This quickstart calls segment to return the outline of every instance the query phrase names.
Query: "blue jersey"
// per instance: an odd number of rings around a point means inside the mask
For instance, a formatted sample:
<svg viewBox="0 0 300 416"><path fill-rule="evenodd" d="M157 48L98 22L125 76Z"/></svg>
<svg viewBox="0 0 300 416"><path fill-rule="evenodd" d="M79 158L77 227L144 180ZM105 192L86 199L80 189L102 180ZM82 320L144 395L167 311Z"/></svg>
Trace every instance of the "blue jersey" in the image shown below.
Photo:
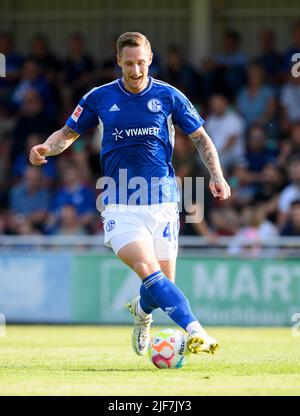
<svg viewBox="0 0 300 416"><path fill-rule="evenodd" d="M94 88L83 97L66 123L71 128L80 134L92 127L98 125L100 133L101 145L101 164L104 176L109 179L103 195L104 204L111 203L124 204L145 205L163 202L174 202L179 200L179 193L177 187L175 174L171 163L175 136L174 124L179 126L185 134L191 134L204 124L204 120L200 116L187 97L175 88L164 82L149 77L148 86L141 92L134 94L125 89L123 82L119 79L108 84Z"/></svg>

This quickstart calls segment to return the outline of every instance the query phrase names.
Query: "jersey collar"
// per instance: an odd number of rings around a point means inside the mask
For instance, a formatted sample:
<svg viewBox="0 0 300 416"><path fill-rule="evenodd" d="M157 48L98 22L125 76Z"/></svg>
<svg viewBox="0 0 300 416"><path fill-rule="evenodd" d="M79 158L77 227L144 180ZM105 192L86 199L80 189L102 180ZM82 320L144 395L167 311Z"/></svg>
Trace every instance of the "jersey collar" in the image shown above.
<svg viewBox="0 0 300 416"><path fill-rule="evenodd" d="M124 93L130 96L141 96L145 94L151 89L153 81L153 78L149 76L148 75L149 82L146 88L138 93L133 93L129 91L126 89L122 80L122 78L120 78L117 80L120 88Z"/></svg>

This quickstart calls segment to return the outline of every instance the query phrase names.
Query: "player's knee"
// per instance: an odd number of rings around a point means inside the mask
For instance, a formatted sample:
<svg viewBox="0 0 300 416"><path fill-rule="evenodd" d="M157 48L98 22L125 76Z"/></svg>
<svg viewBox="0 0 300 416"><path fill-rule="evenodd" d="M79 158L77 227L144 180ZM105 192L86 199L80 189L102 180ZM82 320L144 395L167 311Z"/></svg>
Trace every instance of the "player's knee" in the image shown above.
<svg viewBox="0 0 300 416"><path fill-rule="evenodd" d="M144 278L157 271L160 270L160 266L159 266L158 262L152 261L153 262L137 260L139 261L134 261L132 265L133 270L142 278Z"/></svg>

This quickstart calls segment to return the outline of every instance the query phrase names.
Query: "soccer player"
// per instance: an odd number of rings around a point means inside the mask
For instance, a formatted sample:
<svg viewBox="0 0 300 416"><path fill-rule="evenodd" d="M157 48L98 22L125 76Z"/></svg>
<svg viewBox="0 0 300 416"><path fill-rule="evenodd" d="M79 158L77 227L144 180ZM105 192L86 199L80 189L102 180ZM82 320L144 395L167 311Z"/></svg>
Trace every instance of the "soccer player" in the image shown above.
<svg viewBox="0 0 300 416"><path fill-rule="evenodd" d="M105 207L102 216L104 220L105 244L113 249L118 258L134 270L141 279L140 295L127 305L135 320L135 324L132 336L133 350L141 356L146 352L149 341L153 309L160 308L169 315L173 321L187 332L187 347L193 353L207 352L214 353L219 347L218 341L208 335L192 312L187 298L175 284L175 270L178 247L178 206L179 194L171 161L174 144L174 124L178 125L193 141L211 176L209 187L213 196L224 200L230 197L230 188L224 178L215 146L203 127L204 122L186 96L167 83L154 79L147 74L152 61L151 45L143 34L136 32L126 32L120 36L117 42L117 61L122 70L122 77L108 84L94 88L85 94L63 128L55 132L42 144L34 146L31 150L29 158L33 165L41 165L47 162L46 157L58 155L71 145L84 131L97 125L100 131L101 149L101 163L105 177L110 179L104 191L103 203Z"/></svg>

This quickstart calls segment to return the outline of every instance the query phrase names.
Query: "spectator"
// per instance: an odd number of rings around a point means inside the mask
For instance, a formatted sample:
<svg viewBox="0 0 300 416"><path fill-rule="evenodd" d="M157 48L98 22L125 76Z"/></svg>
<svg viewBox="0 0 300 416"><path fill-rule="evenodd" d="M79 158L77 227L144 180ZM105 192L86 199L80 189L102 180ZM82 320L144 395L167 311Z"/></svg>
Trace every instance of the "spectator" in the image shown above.
<svg viewBox="0 0 300 416"><path fill-rule="evenodd" d="M231 203L235 206L236 209L239 209L246 205L250 204L253 200L255 195L255 186L253 178L253 174L249 170L247 161L244 159L242 159L238 161L237 160L233 168L229 181L232 191L231 199Z"/></svg>
<svg viewBox="0 0 300 416"><path fill-rule="evenodd" d="M115 79L120 78L121 74L121 68L117 65L116 55L117 51L116 48L116 44L119 34L112 35L114 36L109 36L106 40L101 58L103 59L100 65L97 69L96 78L101 80L103 76L103 81L107 79L111 78L111 81ZM96 81L96 85L103 85L105 82L100 82ZM102 71L107 73L102 75ZM105 81L108 82L110 81Z"/></svg>
<svg viewBox="0 0 300 416"><path fill-rule="evenodd" d="M236 159L239 159L244 156L245 149L244 140L244 131L245 127L244 122L240 115L230 108L227 100L223 95L216 94L211 97L210 102L210 114L207 118L206 125L206 130L213 140L220 157L221 164L225 172L233 165Z"/></svg>
<svg viewBox="0 0 300 416"><path fill-rule="evenodd" d="M12 220L13 228L16 229L18 225L19 218L25 218L34 228L41 229L44 221L45 221L50 205L50 193L45 189L43 181L44 178L40 169L29 165L25 173L24 180L19 184L13 186L10 192L10 207L12 214Z"/></svg>
<svg viewBox="0 0 300 416"><path fill-rule="evenodd" d="M248 70L248 81L246 87L241 90L237 97L237 107L245 119L248 127L249 127L254 123L258 123L266 127L271 123L274 122L276 111L276 103L275 96L271 88L264 83L264 72L262 67L257 64L252 64Z"/></svg>
<svg viewBox="0 0 300 416"><path fill-rule="evenodd" d="M180 233L186 235L196 235L200 234L205 236L210 241L214 240L214 236L205 220L202 220L202 217L208 217L212 204L213 197L211 197L210 191L207 191L210 175L208 175L207 170L199 158L192 141L177 128L176 129L174 155L174 165L178 186L181 191L181 205L182 209L180 215ZM201 193L203 189L196 191L196 181L199 177L204 179L204 194ZM198 218L197 222L190 223L186 221L186 215L194 215L190 213L194 213ZM205 200L205 205L203 200Z"/></svg>
<svg viewBox="0 0 300 416"><path fill-rule="evenodd" d="M74 107L78 103L80 99L93 85L93 80L94 62L90 55L85 51L85 41L83 36L78 33L73 33L69 39L69 50L68 55L63 65L65 76L65 81L70 90L71 98L71 106Z"/></svg>
<svg viewBox="0 0 300 416"><path fill-rule="evenodd" d="M15 218L14 234L27 236L30 235L40 235L42 232L35 227L33 225L28 219L21 215L17 215ZM28 243L28 244L20 246L23 250L24 248L28 249L34 249L35 247L30 244L30 239Z"/></svg>
<svg viewBox="0 0 300 416"><path fill-rule="evenodd" d="M73 205L64 205L61 209L58 220L58 225L54 231L54 234L59 235L88 235L85 229L82 225L76 209Z"/></svg>
<svg viewBox="0 0 300 416"><path fill-rule="evenodd" d="M95 204L95 194L89 187L82 183L80 176L80 171L74 166L70 164L69 166L65 168L62 174L62 185L56 192L54 196L53 207L53 211L57 218L59 218L61 209L66 205L72 205L76 209L82 226L93 227L93 223L95 220L96 209Z"/></svg>
<svg viewBox="0 0 300 416"><path fill-rule="evenodd" d="M289 175L292 182L286 187L283 190L280 194L278 204L278 208L279 212L277 224L281 230L283 226L286 223L291 204L295 200L300 198L300 155L294 155L290 162L289 169Z"/></svg>
<svg viewBox="0 0 300 416"><path fill-rule="evenodd" d="M222 204L222 210L218 207L211 210L210 217L211 228L212 228L214 235L221 236L232 236L236 234L239 228L239 218L236 210L227 204Z"/></svg>
<svg viewBox="0 0 300 416"><path fill-rule="evenodd" d="M33 37L31 43L31 51L30 58L36 61L49 81L55 81L55 77L60 69L60 64L58 58L51 52L48 38L42 33L36 33Z"/></svg>
<svg viewBox="0 0 300 416"><path fill-rule="evenodd" d="M289 77L293 63L292 58L295 53L300 53L300 21L297 21L293 24L291 33L292 37L291 42L292 40L292 42L291 46L287 49L284 55L283 65L283 69L285 77L289 78Z"/></svg>
<svg viewBox="0 0 300 416"><path fill-rule="evenodd" d="M300 236L300 199L292 202L290 206L289 214L289 218L287 222L285 224L280 234L280 235L285 236Z"/></svg>
<svg viewBox="0 0 300 416"><path fill-rule="evenodd" d="M165 69L163 72L163 79L186 94L189 98L189 99L198 103L202 100L202 96L200 96L200 77L192 67L186 61L183 56L181 49L174 45L168 48L167 57L167 61Z"/></svg>
<svg viewBox="0 0 300 416"><path fill-rule="evenodd" d="M20 153L16 158L14 163L12 167L12 173L13 177L19 179L23 177L27 168L28 164L28 155L32 147L46 140L41 135L33 133L29 135L26 141L26 148L24 153ZM45 183L48 189L53 182L56 176L55 158L49 158L46 164L42 165L40 168L45 178Z"/></svg>
<svg viewBox="0 0 300 416"><path fill-rule="evenodd" d="M177 128L175 130L175 136L174 159L174 168L177 176L183 183L184 177L193 177L197 175L197 163L198 157L193 142L186 136Z"/></svg>
<svg viewBox="0 0 300 416"><path fill-rule="evenodd" d="M8 226L7 213L4 211L0 211L0 235L2 235L7 234L9 230L8 231Z"/></svg>
<svg viewBox="0 0 300 416"><path fill-rule="evenodd" d="M61 113L62 107L62 98L61 93L62 85L62 68L60 60L51 52L48 38L43 33L38 33L33 36L31 46L31 52L30 57L36 61L40 67L45 78L49 84L49 86L51 93L51 99L54 105L54 108L49 109L49 114L53 113L56 117Z"/></svg>
<svg viewBox="0 0 300 416"><path fill-rule="evenodd" d="M266 164L276 160L277 153L267 148L267 141L266 132L264 128L258 124L253 124L250 128L248 132L247 139L247 145L246 158L250 171L256 172L258 180L262 170Z"/></svg>
<svg viewBox="0 0 300 416"><path fill-rule="evenodd" d="M14 42L12 34L7 32L2 32L0 35L0 53L5 54L6 64L6 77L0 77L0 103L6 103L6 104L10 101L11 95L15 86L16 86L18 82L20 77L23 60L22 56L14 50Z"/></svg>
<svg viewBox="0 0 300 416"><path fill-rule="evenodd" d="M200 111L206 121L206 125L219 151L222 165L230 180L232 196L221 209L219 204L204 188L205 198L204 208L197 200L194 186L183 202L184 211L181 215L181 234L204 235L212 245L219 235L235 235L244 224L239 222L239 211L245 207L259 204L267 220L284 227L291 222L291 214L294 198L300 199L300 174L294 162L300 152L300 103L299 94L300 78L292 78L290 74L291 56L300 50L300 22L293 26L293 43L285 55L286 73L279 75L280 55L277 50L274 32L266 29L260 33L260 51L253 64L249 68L249 81L244 90L247 59L240 49L241 43L239 34L230 30L226 33L222 52L205 61L205 84L202 72L199 76L177 47L170 49L168 67L163 77L168 81L184 89L192 100L210 103L211 111ZM94 192L88 186L101 176L99 157L100 144L97 129L79 140L58 159L50 158L47 164L40 167L42 183L38 190L56 188L55 201L50 204L54 211L45 211L44 220L36 223L31 221L30 215L9 210L13 192L26 182L28 159L28 148L53 132L66 118L78 100L90 87L109 82L119 76L115 58L115 40L101 52L103 63L98 73L93 73L93 61L86 51L83 37L75 35L70 40L70 51L65 67L60 66L60 59L50 51L48 40L43 34L35 34L21 73L23 58L15 51L12 34L2 33L0 37L0 51L6 55L7 65L7 77L0 80L0 233L30 234L51 231L61 233L102 233L102 223L94 220L96 213ZM191 140L176 130L174 160L175 174L180 178L204 176L206 186L209 179L205 168L199 158ZM199 222L202 215L208 222L188 223L184 222L184 214L190 214L195 207ZM67 187L70 162L78 178ZM160 62L154 60L149 73L155 77L160 69ZM22 105L11 106L13 91ZM241 115L231 107L231 102L236 102ZM279 96L280 108L278 115L275 96ZM25 209L27 205L22 198L20 207ZM76 215L79 220L78 230L74 223ZM51 103L55 104L55 111L51 114ZM35 194L29 197L30 205ZM279 95L278 86L282 87Z"/></svg>
<svg viewBox="0 0 300 416"><path fill-rule="evenodd" d="M248 206L243 208L241 215L241 223L242 227L238 231L228 249L228 253L231 255L241 255L249 257L256 257L261 253L263 240L269 238L273 238L278 236L278 231L274 225L265 218L264 210L259 206Z"/></svg>
<svg viewBox="0 0 300 416"><path fill-rule="evenodd" d="M284 169L288 166L288 163L290 159L291 158L296 154L300 154L300 122L291 125L290 131L290 135L287 139L282 142L280 148L280 152L277 159L277 163Z"/></svg>
<svg viewBox="0 0 300 416"><path fill-rule="evenodd" d="M266 218L272 222L272 223L276 224L277 208L279 195L283 188L285 183L285 179L283 174L279 167L272 163L267 163L262 169L259 176L255 194L254 199L254 203L259 203L266 215Z"/></svg>
<svg viewBox="0 0 300 416"><path fill-rule="evenodd" d="M113 61L104 61L97 70L96 79L96 85L102 85L110 82L116 79L117 78L115 68L115 62Z"/></svg>
<svg viewBox="0 0 300 416"><path fill-rule="evenodd" d="M163 76L161 75L162 71L160 57L157 51L155 50L153 50L153 55L152 62L149 69L149 75L155 78L161 79L160 78Z"/></svg>
<svg viewBox="0 0 300 416"><path fill-rule="evenodd" d="M283 132L289 132L291 127L292 123L300 122L300 77L294 77L290 74L288 83L285 84L282 88L280 99L280 103L282 108L281 115L281 127Z"/></svg>
<svg viewBox="0 0 300 416"><path fill-rule="evenodd" d="M23 105L27 93L33 90L37 92L41 98L43 102L45 110L50 116L55 114L56 108L55 95L53 89L43 74L41 68L36 60L29 57L24 63L22 69L22 76L20 81L13 92L12 101L18 110Z"/></svg>
<svg viewBox="0 0 300 416"><path fill-rule="evenodd" d="M47 136L52 133L56 126L52 119L45 112L43 103L39 93L35 90L28 90L24 96L24 101L20 110L20 114L13 132L13 140L11 152L11 160L14 161L17 156L25 152L26 140L29 135L35 133Z"/></svg>
<svg viewBox="0 0 300 416"><path fill-rule="evenodd" d="M229 29L224 35L223 42L223 51L212 58L204 60L203 65L203 69L205 72L205 86L208 90L207 94L218 93L224 95L229 99L233 99L242 86L246 83L246 74L245 70L247 61L246 57L240 50L241 38L238 32Z"/></svg>
<svg viewBox="0 0 300 416"><path fill-rule="evenodd" d="M218 64L226 67L245 66L247 62L246 56L240 51L241 37L237 31L233 30L228 30L225 34L223 40L223 52L216 55L216 61Z"/></svg>
<svg viewBox="0 0 300 416"><path fill-rule="evenodd" d="M276 38L274 31L267 29L265 29L260 32L259 40L260 38L260 43L261 53L256 57L255 61L262 66L266 75L266 81L270 84L277 86L281 83L281 75L283 59L282 55L277 51L275 46Z"/></svg>
<svg viewBox="0 0 300 416"><path fill-rule="evenodd" d="M11 185L10 181L11 171L11 166L9 156L10 156L11 142L11 137L5 137L0 143L0 208L2 209L8 207L8 194L9 186Z"/></svg>
<svg viewBox="0 0 300 416"><path fill-rule="evenodd" d="M191 140L183 134L180 130L176 128L174 155L174 165L179 188L182 192L181 200L180 225L180 231L181 235L202 235L206 238L208 242L212 243L216 241L216 237L203 218L204 212L209 209L210 203L205 198L205 206L202 201L196 199L204 195L196 195L196 177L203 176L197 162L198 158L193 144ZM193 215L193 222L187 222L187 216Z"/></svg>
<svg viewBox="0 0 300 416"><path fill-rule="evenodd" d="M218 239L218 235L211 229L204 217L204 207L199 201L187 203L187 200L183 206L183 211L180 216L180 235L200 235L204 237L208 243L213 245L217 243ZM187 218L191 218L191 220L187 221Z"/></svg>

